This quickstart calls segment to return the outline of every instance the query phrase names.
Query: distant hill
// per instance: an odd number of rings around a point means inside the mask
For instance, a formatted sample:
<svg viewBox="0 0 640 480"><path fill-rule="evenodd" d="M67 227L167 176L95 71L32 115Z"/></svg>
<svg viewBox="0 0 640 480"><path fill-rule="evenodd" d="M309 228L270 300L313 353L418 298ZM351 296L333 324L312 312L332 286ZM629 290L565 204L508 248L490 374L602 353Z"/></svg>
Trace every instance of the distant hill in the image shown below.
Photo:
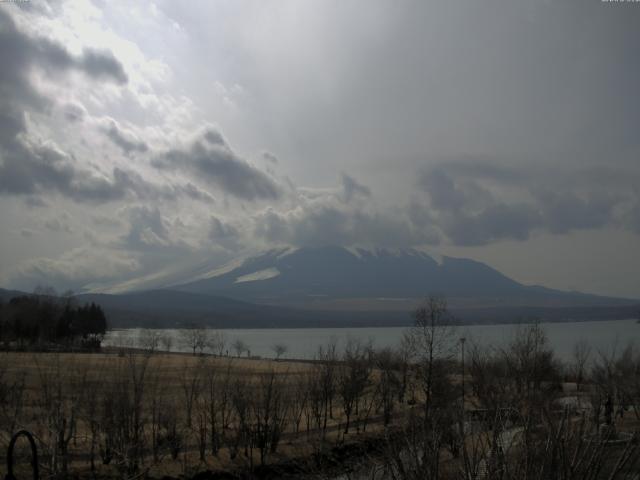
<svg viewBox="0 0 640 480"><path fill-rule="evenodd" d="M12 298L23 295L27 295L25 294L27 293L19 291L15 290L9 290L0 288L0 300L6 302L10 300Z"/></svg>
<svg viewBox="0 0 640 480"><path fill-rule="evenodd" d="M82 294L75 297L80 304L94 302L100 305L106 314L110 327L119 328L131 327L176 328L198 325L219 328L275 328L407 326L412 324L411 312L418 302L405 310L351 310L310 310L254 304L224 297L168 290L152 290L125 294ZM538 321L598 320L635 318L640 310L640 304L622 305L567 307L452 307L451 311L456 322L470 324L515 323ZM29 293L0 289L0 299L6 302L13 297Z"/></svg>
<svg viewBox="0 0 640 480"><path fill-rule="evenodd" d="M77 297L80 302L95 302L104 308L115 326L140 325L162 327L180 327L192 325L205 325L228 328L233 327L264 327L305 324L305 315L282 308L257 305L224 297L168 290L153 290L118 295L102 294L82 294Z"/></svg>
<svg viewBox="0 0 640 480"><path fill-rule="evenodd" d="M76 301L81 304L93 302L101 306L105 312L111 328L135 327L162 328L176 328L194 326L206 326L220 328L272 328L367 326L390 326L410 324L411 320L408 312L398 313L390 316L384 312L313 312L302 310L253 304L223 297L168 290L152 290L125 294L80 294L75 296ZM0 298L5 302L14 297L31 294L24 292L0 289Z"/></svg>

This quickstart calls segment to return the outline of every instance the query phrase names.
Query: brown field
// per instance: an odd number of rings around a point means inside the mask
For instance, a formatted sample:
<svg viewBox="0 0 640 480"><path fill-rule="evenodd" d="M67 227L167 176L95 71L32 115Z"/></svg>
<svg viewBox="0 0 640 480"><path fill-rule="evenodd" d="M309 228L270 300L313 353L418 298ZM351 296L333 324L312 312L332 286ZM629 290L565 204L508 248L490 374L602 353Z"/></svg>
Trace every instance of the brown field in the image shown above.
<svg viewBox="0 0 640 480"><path fill-rule="evenodd" d="M305 387L316 374L317 364L310 362L157 353L152 355L133 351L113 353L30 353L0 352L0 380L4 395L0 429L1 445L7 446L11 433L23 428L33 433L38 443L42 478L61 469L61 448L57 441L61 435L68 437L65 454L69 462L63 469L83 476L92 474L90 452L94 443L94 475L102 477L134 477L133 472L125 474L124 460L104 464L99 453L105 441L106 415L109 405L134 402L139 390L140 442L144 450L136 471L152 477L187 475L206 470L245 470L260 463L258 448L239 435L238 403L243 399L233 397L235 385L241 385L247 405L248 423L256 423L262 415L285 415L280 425L282 430L276 451L269 451L266 463L286 462L294 458L304 458L321 449L322 444L340 445L347 441L356 441L381 429L379 406L374 405L373 384L378 374L371 372L371 384L360 402L360 411L352 416L350 434L343 434L345 418L337 394L331 403L326 426L314 419ZM164 414L180 436L180 451L173 459L167 445L157 446L154 454L153 439L162 428ZM214 404L215 416L228 415L228 419L216 418L220 429L219 449L214 455L210 447L210 400ZM260 410L260 402L266 400L267 380L274 379L274 393L281 404ZM128 405L129 410L119 421L135 421L135 405ZM27 468L26 448L21 448L20 469ZM7 474L4 459L6 450L2 447L0 475ZM199 454L200 441L206 444L202 460ZM215 400L208 398L210 386L214 389ZM236 456L229 445L238 441ZM222 394L229 396L227 405L222 405ZM298 410L299 423L295 425L294 410ZM227 423L223 433L221 422Z"/></svg>
<svg viewBox="0 0 640 480"><path fill-rule="evenodd" d="M122 349L106 350L101 353L32 353L0 352L0 443L6 446L12 433L26 428L37 440L42 478L133 478L191 477L201 471L258 472L276 468L295 470L294 478L311 473L323 473L361 461L373 466L417 473L402 478L457 479L462 467L461 449L474 452L473 468L511 468L507 480L515 480L531 469L540 472L559 462L587 471L604 468L605 474L584 479L623 478L615 474L635 474L640 466L640 409L638 384L640 359L631 349L617 359L599 359L583 377L554 361L537 327L531 327L528 343L516 338L510 352L472 351L463 377L461 365L451 360L429 362L423 357L411 358L401 352L373 351L355 343L339 355L335 350L319 351L317 362L156 353ZM612 427L636 442L623 441L617 446L608 446L601 427ZM23 441L17 460L20 471L28 476L29 465ZM499 458L496 453L503 443L513 446ZM0 475L5 475L4 458L0 458ZM463 378L466 386L462 403Z"/></svg>

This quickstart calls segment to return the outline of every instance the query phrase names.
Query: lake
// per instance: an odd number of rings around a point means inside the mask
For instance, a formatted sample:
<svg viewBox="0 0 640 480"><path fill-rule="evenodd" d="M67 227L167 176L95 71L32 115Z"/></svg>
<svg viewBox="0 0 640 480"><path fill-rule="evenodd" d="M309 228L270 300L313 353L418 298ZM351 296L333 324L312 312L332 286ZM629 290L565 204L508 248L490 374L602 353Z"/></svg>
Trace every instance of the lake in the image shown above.
<svg viewBox="0 0 640 480"><path fill-rule="evenodd" d="M228 351L232 354L231 344L238 339L242 340L248 347L252 356L274 357L273 344L283 344L288 348L283 358L312 359L320 346L335 340L339 350L350 338L372 342L376 348L397 347L401 341L407 327L377 327L373 328L246 329L229 329L219 330L224 333ZM570 360L575 342L585 340L590 344L594 353L599 351L608 352L615 348L619 350L632 341L640 342L640 326L635 319L583 322L541 323L549 339L551 345L560 359ZM503 345L515 336L522 325L502 324L500 325L476 325L460 326L456 328L455 338L466 337L468 345L474 342L481 345L498 346ZM142 329L126 329L110 331L105 338L104 345L113 346L137 346ZM162 335L169 335L173 337L172 351L189 351L188 347L180 345L180 329L166 329L157 331Z"/></svg>

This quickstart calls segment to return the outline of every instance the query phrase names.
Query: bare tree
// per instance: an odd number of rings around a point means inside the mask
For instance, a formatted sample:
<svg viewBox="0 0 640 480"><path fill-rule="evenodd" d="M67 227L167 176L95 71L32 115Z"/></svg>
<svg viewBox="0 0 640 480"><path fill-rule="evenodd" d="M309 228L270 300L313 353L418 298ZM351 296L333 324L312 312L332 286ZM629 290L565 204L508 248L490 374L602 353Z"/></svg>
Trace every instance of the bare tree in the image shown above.
<svg viewBox="0 0 640 480"><path fill-rule="evenodd" d="M308 387L308 374L304 373L294 377L293 384L289 386L292 395L290 409L292 420L294 426L295 434L299 433L300 425L303 415L308 409L309 390Z"/></svg>
<svg viewBox="0 0 640 480"><path fill-rule="evenodd" d="M553 404L560 394L560 367L550 347L544 331L538 324L519 328L511 341L504 348L481 348L475 345L471 345L469 368L473 393L482 408L487 409L494 416L509 409L535 423L539 420L538 414L552 409Z"/></svg>
<svg viewBox="0 0 640 480"><path fill-rule="evenodd" d="M201 355L207 346L207 330L201 327L194 326L181 330L180 336L182 345L192 351L192 353L195 357L197 350Z"/></svg>
<svg viewBox="0 0 640 480"><path fill-rule="evenodd" d="M599 421L599 413L605 401L611 400L617 407L617 412L620 416L624 416L624 411L630 406L634 410L636 417L640 419L640 369L640 352L636 352L634 343L630 343L618 353L617 344L610 352L600 351L598 358L594 361L591 373L591 379L595 388L591 395L591 400L594 412L594 420L596 425Z"/></svg>
<svg viewBox="0 0 640 480"><path fill-rule="evenodd" d="M183 394L184 404L185 421L187 428L191 428L192 426L194 406L201 392L202 386L203 363L199 362L195 367L191 364L185 362L182 372L180 381Z"/></svg>
<svg viewBox="0 0 640 480"><path fill-rule="evenodd" d="M84 392L80 400L78 417L88 432L89 436L89 458L92 475L96 475L96 463L95 463L101 428L100 417L100 410L101 400L109 394L108 387L103 376L100 372L100 366L94 362L88 363L83 363L83 368L86 368L86 381L83 386ZM83 374L77 376L81 378Z"/></svg>
<svg viewBox="0 0 640 480"><path fill-rule="evenodd" d="M518 395L512 387L511 373L508 365L500 354L494 350L482 347L476 344L472 344L469 353L468 371L470 375L472 392L480 407L489 411L493 417L502 408L511 405L513 396Z"/></svg>
<svg viewBox="0 0 640 480"><path fill-rule="evenodd" d="M124 437L129 439L126 446L126 462L127 469L130 474L138 471L140 461L142 457L144 449L144 427L145 423L144 412L144 400L147 370L149 363L149 358L139 356L131 353L127 358L126 366L127 370L129 384L128 388L129 392L129 415L130 423L128 423L129 433Z"/></svg>
<svg viewBox="0 0 640 480"><path fill-rule="evenodd" d="M577 391L580 391L581 384L583 383L586 370L587 363L591 354L591 347L585 340L581 340L574 345L572 353L572 362L571 366L573 375L576 383L576 387Z"/></svg>
<svg viewBox="0 0 640 480"><path fill-rule="evenodd" d="M518 329L507 348L500 349L499 353L503 358L511 385L517 395L511 398L511 406L522 411L529 410L533 405L537 406L550 405L559 396L560 366L549 343L546 333L538 323Z"/></svg>
<svg viewBox="0 0 640 480"><path fill-rule="evenodd" d="M212 330L207 331L207 337L206 342L208 350L219 356L223 355L227 341L224 332Z"/></svg>
<svg viewBox="0 0 640 480"><path fill-rule="evenodd" d="M174 399L167 399L167 403L165 404L163 409L159 410L158 425L159 425L158 432L159 438L157 443L167 445L171 458L175 461L184 447L184 434L178 422L178 409Z"/></svg>
<svg viewBox="0 0 640 480"><path fill-rule="evenodd" d="M215 377L216 395L215 402L216 412L219 416L219 427L220 435L219 440L221 444L226 442L226 438L227 432L232 421L233 411L232 398L232 394L234 377L234 373L231 368L231 359L226 364L225 368ZM209 386L212 386L210 382Z"/></svg>
<svg viewBox="0 0 640 480"><path fill-rule="evenodd" d="M252 416L252 435L260 454L260 463L264 466L268 453L276 453L282 433L286 424L289 404L284 393L284 383L281 376L272 371L260 376L258 387L251 402Z"/></svg>
<svg viewBox="0 0 640 480"><path fill-rule="evenodd" d="M441 432L437 429L433 428L425 430L423 423L412 409L404 423L394 435L387 433L386 440L384 444L384 478L389 478L401 480L438 480L443 477L440 470L441 464L441 452L443 444ZM479 478L470 476L465 478Z"/></svg>
<svg viewBox="0 0 640 480"><path fill-rule="evenodd" d="M145 405L146 379L150 356L146 355L139 355L131 352L124 357L119 358L115 366L104 380L108 385L109 394L102 397L99 411L100 433L100 451L104 464L109 464L114 458L121 474L129 476L137 473L142 459L145 445L145 426L147 419L145 413Z"/></svg>
<svg viewBox="0 0 640 480"><path fill-rule="evenodd" d="M325 401L326 395L325 390L323 387L323 370L316 366L305 378L306 382L305 388L308 393L308 400L306 429L308 435L311 431L312 422L316 430L321 430L323 424L322 420L326 402Z"/></svg>
<svg viewBox="0 0 640 480"><path fill-rule="evenodd" d="M236 353L237 357L240 357L244 352L248 350L248 347L246 343L242 340L238 338L232 343L232 347Z"/></svg>
<svg viewBox="0 0 640 480"><path fill-rule="evenodd" d="M362 345L363 344L350 338L347 343L342 361L337 370L337 387L342 403L346 421L344 433L348 435L349 431L351 416L355 409L357 415L360 399L369 384L371 371L371 364L369 361L369 353L370 347Z"/></svg>
<svg viewBox="0 0 640 480"><path fill-rule="evenodd" d="M56 355L49 361L53 364L43 365L34 356L39 378L39 394L37 398L37 403L41 413L44 417L44 431L37 433L49 454L49 467L54 474L66 477L68 473L69 455L69 445L75 434L81 401L80 397L85 391L86 369L78 369L75 375L70 378L61 365L60 357Z"/></svg>
<svg viewBox="0 0 640 480"><path fill-rule="evenodd" d="M215 365L209 364L205 366L204 382L203 407L209 431L211 453L216 456L221 444L221 440L225 427L225 419L228 403L227 399L229 394L228 389L228 376L229 368L227 368L227 376L226 383L223 373L218 370Z"/></svg>
<svg viewBox="0 0 640 480"><path fill-rule="evenodd" d="M337 363L338 359L336 351L336 343L333 339L326 347L319 347L317 355L317 377L319 384L319 392L322 405L322 435L323 439L326 434L328 419L333 417L333 401L336 394L337 378Z"/></svg>
<svg viewBox="0 0 640 480"><path fill-rule="evenodd" d="M616 364L617 376L617 388L620 393L619 397L620 401L619 412L622 417L625 409L631 406L635 414L637 420L640 420L640 351L634 344L630 344L625 350Z"/></svg>
<svg viewBox="0 0 640 480"><path fill-rule="evenodd" d="M162 436L161 419L163 414L168 408L167 397L164 386L161 381L162 367L157 363L149 375L147 403L146 408L149 415L149 421L151 442L151 448L153 460L157 464L160 460L160 450L161 444L166 443L166 438Z"/></svg>
<svg viewBox="0 0 640 480"><path fill-rule="evenodd" d="M251 429L250 420L250 405L251 397L247 383L244 378L236 378L231 388L231 402L234 414L234 433L232 437L228 438L228 444L230 456L232 459L236 457L240 448L243 447L245 457L252 458L251 451L254 445L250 440L250 433Z"/></svg>
<svg viewBox="0 0 640 480"><path fill-rule="evenodd" d="M455 329L453 325L452 318L448 312L446 298L432 295L425 299L421 305L414 312L414 325L406 335L406 339L413 355L417 360L421 375L421 380L424 397L424 404L425 422L427 422L430 416L434 393L433 388L435 376L439 374L436 370L442 369L445 362L453 356L454 350Z"/></svg>
<svg viewBox="0 0 640 480"><path fill-rule="evenodd" d="M285 344L281 343L277 343L271 346L271 348L274 353L276 356L276 360L279 360L281 356L282 356L287 352L288 348Z"/></svg>
<svg viewBox="0 0 640 480"><path fill-rule="evenodd" d="M167 352L171 352L171 351L173 344L173 337L170 333L166 333L161 336L160 341L164 351Z"/></svg>
<svg viewBox="0 0 640 480"><path fill-rule="evenodd" d="M160 344L161 339L161 335L158 331L150 329L142 329L139 334L138 338L138 342L139 346L145 350L150 354L153 354L158 348Z"/></svg>
<svg viewBox="0 0 640 480"><path fill-rule="evenodd" d="M403 367L402 363L399 359L399 355L390 349L384 349L375 353L374 358L375 366L378 372L375 390L378 406L383 411L383 422L386 427L390 424L395 404L402 386L401 381L401 375L398 375L398 371L402 371Z"/></svg>

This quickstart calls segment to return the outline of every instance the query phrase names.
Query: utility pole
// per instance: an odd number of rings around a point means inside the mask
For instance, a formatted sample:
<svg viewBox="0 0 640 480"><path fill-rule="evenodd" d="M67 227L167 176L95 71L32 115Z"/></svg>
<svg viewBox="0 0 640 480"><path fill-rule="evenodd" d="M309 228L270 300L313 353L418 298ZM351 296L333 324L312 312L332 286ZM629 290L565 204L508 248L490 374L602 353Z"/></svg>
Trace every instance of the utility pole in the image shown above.
<svg viewBox="0 0 640 480"><path fill-rule="evenodd" d="M465 402L465 344L466 340L465 336L460 338L461 350L461 372L462 376L461 380L462 396L461 409L462 407L462 428L464 429L464 424ZM464 431L462 432L464 436Z"/></svg>

